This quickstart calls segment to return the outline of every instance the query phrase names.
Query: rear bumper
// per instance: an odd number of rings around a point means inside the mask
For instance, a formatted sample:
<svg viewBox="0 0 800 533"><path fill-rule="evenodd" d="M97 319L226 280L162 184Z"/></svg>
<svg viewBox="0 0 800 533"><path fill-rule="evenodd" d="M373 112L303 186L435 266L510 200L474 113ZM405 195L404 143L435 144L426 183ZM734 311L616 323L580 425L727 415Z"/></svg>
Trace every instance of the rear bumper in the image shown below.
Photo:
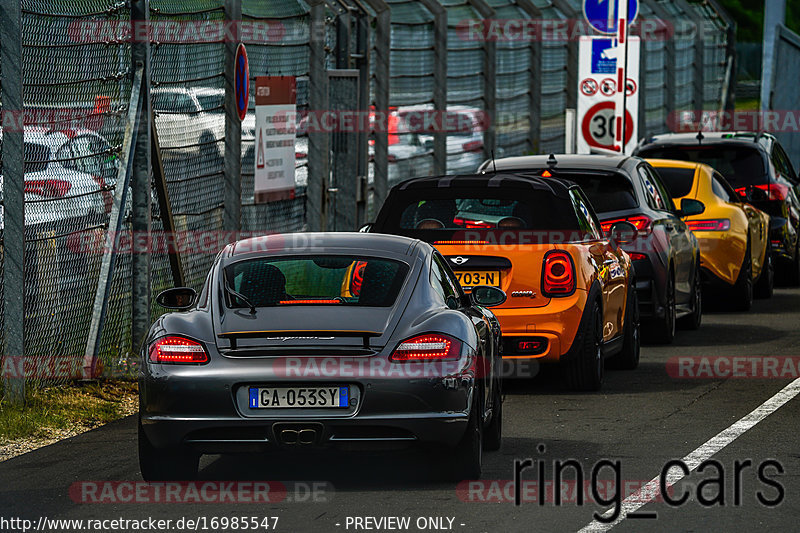
<svg viewBox="0 0 800 533"><path fill-rule="evenodd" d="M657 269L653 267L653 259L657 259L654 254L648 254L648 258L636 260L632 261L635 273L636 285L636 290L639 308L640 318L643 320L653 320L663 318L665 315L664 298L665 299L664 289L666 285L666 275L663 269Z"/></svg>
<svg viewBox="0 0 800 533"><path fill-rule="evenodd" d="M541 337L547 339L547 348L541 353L533 355L503 355L504 360L515 360L535 359L545 363L558 363L569 351L579 330L587 299L587 291L578 289L570 296L562 298L551 298L549 304L543 307L503 309L494 307L493 311L500 323L504 341L511 342L523 337Z"/></svg>

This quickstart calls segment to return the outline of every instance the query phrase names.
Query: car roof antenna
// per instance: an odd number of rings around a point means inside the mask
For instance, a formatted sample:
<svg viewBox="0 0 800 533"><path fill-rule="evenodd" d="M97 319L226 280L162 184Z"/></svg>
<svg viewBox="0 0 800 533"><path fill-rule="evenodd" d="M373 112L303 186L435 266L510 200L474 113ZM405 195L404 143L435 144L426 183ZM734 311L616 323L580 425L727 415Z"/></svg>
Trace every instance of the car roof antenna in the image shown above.
<svg viewBox="0 0 800 533"><path fill-rule="evenodd" d="M547 164L550 169L552 169L557 166L558 163L555 157L554 153L550 153L549 158L548 156Z"/></svg>
<svg viewBox="0 0 800 533"><path fill-rule="evenodd" d="M702 140L704 139L704 135L702 134L702 130L699 130L697 135L696 138L698 140L698 144L702 144Z"/></svg>
<svg viewBox="0 0 800 533"><path fill-rule="evenodd" d="M496 175L497 171L495 160L494 151L492 148L491 152L491 156L493 168L493 171Z"/></svg>

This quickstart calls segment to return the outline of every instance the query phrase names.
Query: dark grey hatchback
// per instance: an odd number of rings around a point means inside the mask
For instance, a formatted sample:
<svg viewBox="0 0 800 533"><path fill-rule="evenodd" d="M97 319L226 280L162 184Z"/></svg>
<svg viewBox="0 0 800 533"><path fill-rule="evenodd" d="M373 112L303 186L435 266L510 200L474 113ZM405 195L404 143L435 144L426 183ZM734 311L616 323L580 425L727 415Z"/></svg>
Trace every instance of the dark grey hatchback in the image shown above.
<svg viewBox="0 0 800 533"><path fill-rule="evenodd" d="M217 257L198 296L191 288L172 288L158 295L159 304L177 310L160 317L152 326L143 348L144 363L140 377L139 460L145 480L186 480L196 476L200 455L277 449L298 450L326 448L378 449L412 445L433 445L442 453L450 477L461 479L479 477L483 450L499 449L502 427L500 330L498 320L486 307L503 303L506 294L494 287L481 287L466 296L445 261L431 245L404 237L357 233L310 233L267 236L228 244Z"/></svg>

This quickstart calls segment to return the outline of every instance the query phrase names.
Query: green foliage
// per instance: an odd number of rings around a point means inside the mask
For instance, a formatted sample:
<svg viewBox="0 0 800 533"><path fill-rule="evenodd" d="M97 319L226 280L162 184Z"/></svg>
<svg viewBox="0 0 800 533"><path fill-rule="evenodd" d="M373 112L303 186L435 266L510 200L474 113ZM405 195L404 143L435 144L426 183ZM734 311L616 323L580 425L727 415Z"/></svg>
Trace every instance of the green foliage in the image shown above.
<svg viewBox="0 0 800 533"><path fill-rule="evenodd" d="M737 40L743 42L761 42L763 37L764 9L764 0L718 0L737 23ZM800 34L800 2L792 0L786 0L786 25L795 32Z"/></svg>

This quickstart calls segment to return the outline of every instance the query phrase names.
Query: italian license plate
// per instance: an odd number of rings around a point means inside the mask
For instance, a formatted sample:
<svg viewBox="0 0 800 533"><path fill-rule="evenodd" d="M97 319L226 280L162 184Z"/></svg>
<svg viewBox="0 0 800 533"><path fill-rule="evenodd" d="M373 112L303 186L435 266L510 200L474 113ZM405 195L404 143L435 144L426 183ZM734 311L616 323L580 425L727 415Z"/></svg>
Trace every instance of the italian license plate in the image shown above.
<svg viewBox="0 0 800 533"><path fill-rule="evenodd" d="M249 387L249 407L256 409L287 408L348 408L350 399L349 386L325 386L321 387Z"/></svg>
<svg viewBox="0 0 800 533"><path fill-rule="evenodd" d="M456 271L455 274L462 287L474 287L480 285L484 285L496 287L500 287L500 272L496 271Z"/></svg>

